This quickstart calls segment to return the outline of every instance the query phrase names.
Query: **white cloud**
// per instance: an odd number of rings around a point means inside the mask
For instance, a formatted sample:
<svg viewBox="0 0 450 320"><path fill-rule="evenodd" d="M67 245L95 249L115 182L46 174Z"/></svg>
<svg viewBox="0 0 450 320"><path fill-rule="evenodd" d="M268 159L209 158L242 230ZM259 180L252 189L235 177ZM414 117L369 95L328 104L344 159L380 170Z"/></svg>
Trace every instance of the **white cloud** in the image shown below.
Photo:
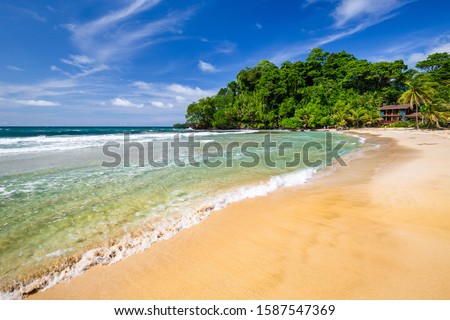
<svg viewBox="0 0 450 320"><path fill-rule="evenodd" d="M159 108L172 108L175 106L171 103L165 103L161 101L152 101L150 102L152 106Z"/></svg>
<svg viewBox="0 0 450 320"><path fill-rule="evenodd" d="M56 102L45 100L37 100L32 99L28 100L11 100L11 102L22 105L31 106L43 106L47 107L60 106L60 104Z"/></svg>
<svg viewBox="0 0 450 320"><path fill-rule="evenodd" d="M445 52L450 53L450 40L449 42L441 44L435 47L430 50L429 54L437 53L441 53Z"/></svg>
<svg viewBox="0 0 450 320"><path fill-rule="evenodd" d="M192 99L197 100L204 97L213 95L213 91L209 91L203 90L197 87L193 88L188 86L186 86L179 84L172 84L167 87L168 91L179 94L181 96Z"/></svg>
<svg viewBox="0 0 450 320"><path fill-rule="evenodd" d="M182 103L186 102L186 98L182 96L178 95L175 97L175 100L180 103Z"/></svg>
<svg viewBox="0 0 450 320"><path fill-rule="evenodd" d="M137 88L141 90L147 91L151 91L155 89L154 85L152 83L148 83L141 81L137 81L133 83L132 86Z"/></svg>
<svg viewBox="0 0 450 320"><path fill-rule="evenodd" d="M436 44L436 43L432 46L429 47L424 50L419 52L415 52L411 53L404 59L406 64L410 67L415 67L416 63L420 61L426 60L429 55L436 53L441 53L445 52L450 53L450 37L447 37L447 42L443 43Z"/></svg>
<svg viewBox="0 0 450 320"><path fill-rule="evenodd" d="M159 108L164 108L165 104L163 102L159 101L152 101L150 102L151 104L152 105Z"/></svg>
<svg viewBox="0 0 450 320"><path fill-rule="evenodd" d="M16 66L10 65L6 66L6 67L8 70L21 72L25 71L24 69Z"/></svg>
<svg viewBox="0 0 450 320"><path fill-rule="evenodd" d="M201 60L199 60L198 67L201 71L209 73L214 73L218 71L212 64L205 62Z"/></svg>
<svg viewBox="0 0 450 320"><path fill-rule="evenodd" d="M125 20L130 17L137 14L147 10L155 6L161 2L161 0L135 0L128 6L114 12L112 12L83 26L86 30L84 31L87 33L96 33L107 28L112 25L120 21Z"/></svg>
<svg viewBox="0 0 450 320"><path fill-rule="evenodd" d="M427 54L419 52L417 53L413 53L407 56L404 60L404 61L410 68L415 66L417 63L418 62L426 59L427 55Z"/></svg>
<svg viewBox="0 0 450 320"><path fill-rule="evenodd" d="M62 69L54 65L51 65L50 68L51 71L57 71L59 72L64 71Z"/></svg>
<svg viewBox="0 0 450 320"><path fill-rule="evenodd" d="M134 103L124 98L123 98L118 97L111 100L111 104L114 106L132 108L143 108L144 106L145 105L141 104Z"/></svg>
<svg viewBox="0 0 450 320"><path fill-rule="evenodd" d="M259 30L262 29L263 26L259 23L256 23L255 27L257 27L255 28Z"/></svg>

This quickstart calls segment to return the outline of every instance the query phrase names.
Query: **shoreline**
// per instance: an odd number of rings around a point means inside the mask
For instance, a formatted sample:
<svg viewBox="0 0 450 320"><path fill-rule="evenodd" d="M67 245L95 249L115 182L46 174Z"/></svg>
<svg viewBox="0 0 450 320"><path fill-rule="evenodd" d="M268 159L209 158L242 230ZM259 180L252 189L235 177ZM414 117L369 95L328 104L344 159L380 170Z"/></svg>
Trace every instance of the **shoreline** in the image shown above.
<svg viewBox="0 0 450 320"><path fill-rule="evenodd" d="M190 227L202 221L211 213L222 209L230 204L245 199L267 195L277 189L306 183L320 174L316 168L304 168L289 172L279 173L259 180L246 183L241 179L238 185L229 188L204 201L191 212L171 221L167 220L155 221L150 225L143 225L128 236L105 240L96 245L87 248L84 252L57 260L42 271L37 268L24 279L32 279L24 282L19 286L11 281L11 285L5 285L1 288L0 299L22 299L37 292L44 291L63 281L68 281L96 265L110 265L151 247L156 242L167 240L182 230ZM362 143L364 139L353 135L352 140L358 139ZM340 135L340 139L347 139L344 135ZM351 154L346 152L343 158ZM328 171L319 168L319 172ZM363 153L359 151L354 154Z"/></svg>
<svg viewBox="0 0 450 320"><path fill-rule="evenodd" d="M266 196L240 201L212 214L201 223L181 231L171 239L157 243L145 251L109 266L98 266L88 270L84 274L28 297L32 299L435 299L450 299L450 278L445 271L450 262L450 253L445 252L450 244L450 223L443 211L450 203L445 194L449 173L445 169L445 159L448 159L450 140L428 133L381 129L351 131L347 133L375 133L394 140L381 139L386 146L368 151L364 157L353 159L348 167L335 167L332 174L314 180L303 186L280 189ZM434 184L431 200L424 193L420 183L426 184L425 173ZM414 207L407 195L401 198L404 187L412 182L421 182L411 191ZM395 135L410 135L411 140L424 140L421 145ZM423 162L432 164L432 169L418 171ZM384 201L377 202L377 192ZM432 206L428 211L423 211L431 202ZM436 170L444 170L444 178ZM439 167L434 163L440 158ZM370 140L380 139L372 136Z"/></svg>

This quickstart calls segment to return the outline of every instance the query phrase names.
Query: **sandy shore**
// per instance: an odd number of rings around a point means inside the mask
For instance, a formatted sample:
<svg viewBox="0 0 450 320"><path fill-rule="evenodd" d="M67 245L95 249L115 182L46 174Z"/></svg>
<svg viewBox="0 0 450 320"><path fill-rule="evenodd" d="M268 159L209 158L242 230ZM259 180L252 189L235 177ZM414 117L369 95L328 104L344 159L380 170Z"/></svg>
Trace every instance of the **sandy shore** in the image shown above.
<svg viewBox="0 0 450 320"><path fill-rule="evenodd" d="M172 239L158 243L146 251L113 265L92 268L82 275L28 298L37 299L450 299L450 131L434 133L409 130L360 130L371 135L369 139L382 145L379 149L367 152L365 157L352 160L347 167L336 167L332 174L315 180L301 187L282 189L267 196L239 202L213 214L200 224L182 231Z"/></svg>

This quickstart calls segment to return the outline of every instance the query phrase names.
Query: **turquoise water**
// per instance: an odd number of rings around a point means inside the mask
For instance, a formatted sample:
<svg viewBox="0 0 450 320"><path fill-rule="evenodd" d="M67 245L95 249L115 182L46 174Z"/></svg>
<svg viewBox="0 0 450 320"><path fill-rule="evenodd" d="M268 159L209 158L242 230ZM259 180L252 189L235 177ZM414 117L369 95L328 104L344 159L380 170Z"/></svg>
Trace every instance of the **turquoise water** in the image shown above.
<svg viewBox="0 0 450 320"><path fill-rule="evenodd" d="M0 128L0 289L2 298L19 298L31 292L51 286L60 281L76 275L96 264L112 263L147 248L154 242L169 238L178 231L201 221L212 211L242 199L264 195L281 187L297 185L309 181L325 164L326 132L251 131L205 131L177 130L170 128L82 128ZM338 154L344 155L364 145L358 137L333 135L331 148L345 141ZM304 160L304 146L309 144L308 161L323 161L319 166L308 167L303 160L291 167L295 152ZM177 153L171 146L175 138L185 142L191 139L199 145L190 152L184 147ZM114 167L105 167L105 163L112 163L114 158L103 150L106 143L110 144L109 151L119 155L122 161ZM160 167L148 165L149 149L154 160L167 159L167 165ZM262 145L269 133L272 142L278 146L269 150ZM129 166L124 165L125 150L130 147ZM213 166L203 161L207 153ZM129 142L125 142L124 132L129 133ZM282 143L291 147L279 148ZM194 166L188 161L200 163ZM139 142L143 149L136 147ZM165 153L165 142L168 147Z"/></svg>

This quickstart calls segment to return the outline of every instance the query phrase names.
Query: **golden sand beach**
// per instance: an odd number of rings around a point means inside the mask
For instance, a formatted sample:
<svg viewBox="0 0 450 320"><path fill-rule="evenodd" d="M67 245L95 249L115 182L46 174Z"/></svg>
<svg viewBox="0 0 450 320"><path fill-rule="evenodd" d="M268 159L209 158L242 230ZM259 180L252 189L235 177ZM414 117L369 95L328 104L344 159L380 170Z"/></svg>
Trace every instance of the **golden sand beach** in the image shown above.
<svg viewBox="0 0 450 320"><path fill-rule="evenodd" d="M71 280L29 297L33 299L450 299L450 131L428 132L409 130L376 129L356 131L381 146L349 162L347 167L335 166L330 173L299 187L283 188L267 196L244 200L213 213L203 222L180 232L173 238L156 244L142 253L137 254L110 266L98 266Z"/></svg>

